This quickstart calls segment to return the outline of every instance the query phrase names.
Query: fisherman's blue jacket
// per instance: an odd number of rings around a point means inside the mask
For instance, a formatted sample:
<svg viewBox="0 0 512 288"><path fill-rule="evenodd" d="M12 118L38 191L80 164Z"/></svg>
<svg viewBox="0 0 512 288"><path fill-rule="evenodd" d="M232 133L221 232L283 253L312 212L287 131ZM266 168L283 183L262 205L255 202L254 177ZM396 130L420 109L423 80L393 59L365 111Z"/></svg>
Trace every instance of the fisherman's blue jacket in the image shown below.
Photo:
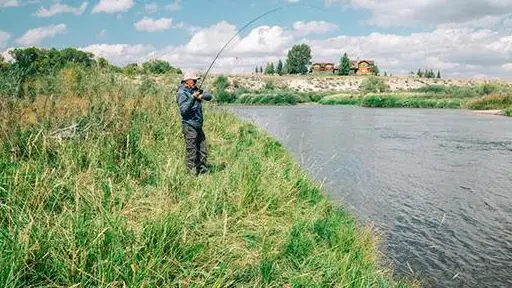
<svg viewBox="0 0 512 288"><path fill-rule="evenodd" d="M178 88L176 98L177 103L179 107L180 112L182 121L183 124L187 124L197 129L202 128L203 120L202 106L201 102L193 98L191 89L185 86L185 84L181 84ZM205 91L202 95L202 99L208 101L212 100L212 95Z"/></svg>

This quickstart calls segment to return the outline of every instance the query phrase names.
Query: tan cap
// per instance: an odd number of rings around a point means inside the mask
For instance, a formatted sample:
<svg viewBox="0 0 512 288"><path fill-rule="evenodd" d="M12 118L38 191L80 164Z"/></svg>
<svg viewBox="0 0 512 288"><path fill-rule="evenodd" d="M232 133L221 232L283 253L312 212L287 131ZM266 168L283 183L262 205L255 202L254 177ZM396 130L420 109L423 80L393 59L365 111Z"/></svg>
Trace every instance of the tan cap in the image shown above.
<svg viewBox="0 0 512 288"><path fill-rule="evenodd" d="M197 80L201 78L196 74L192 72L186 72L183 76L183 77L182 81L191 80Z"/></svg>

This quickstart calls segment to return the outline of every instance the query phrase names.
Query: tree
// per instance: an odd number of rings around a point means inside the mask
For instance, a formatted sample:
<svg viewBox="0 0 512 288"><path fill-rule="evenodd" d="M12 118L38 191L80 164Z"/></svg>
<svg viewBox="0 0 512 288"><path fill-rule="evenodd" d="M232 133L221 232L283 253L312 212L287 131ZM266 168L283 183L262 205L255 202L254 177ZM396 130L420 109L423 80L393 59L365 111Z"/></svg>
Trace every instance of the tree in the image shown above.
<svg viewBox="0 0 512 288"><path fill-rule="evenodd" d="M173 67L166 61L162 60L155 59L146 62L142 65L144 72L148 74L163 74L171 72L175 72L177 69Z"/></svg>
<svg viewBox="0 0 512 288"><path fill-rule="evenodd" d="M263 73L263 69L261 65L259 69L260 74Z"/></svg>
<svg viewBox="0 0 512 288"><path fill-rule="evenodd" d="M101 57L97 60L98 66L99 68L104 69L110 66L109 62L105 59L105 58Z"/></svg>
<svg viewBox="0 0 512 288"><path fill-rule="evenodd" d="M387 71L384 72L384 77L387 77Z"/></svg>
<svg viewBox="0 0 512 288"><path fill-rule="evenodd" d="M273 63L270 63L269 72L270 75L273 75L275 72L275 68Z"/></svg>
<svg viewBox="0 0 512 288"><path fill-rule="evenodd" d="M127 74L128 75L135 75L139 73L140 72L140 68L138 64L136 63L131 63L127 65L123 68L123 73Z"/></svg>
<svg viewBox="0 0 512 288"><path fill-rule="evenodd" d="M0 70L6 69L8 67L8 63L4 61L6 60L5 59L0 53Z"/></svg>
<svg viewBox="0 0 512 288"><path fill-rule="evenodd" d="M350 60L348 57L347 52L346 54L345 52L340 61L340 65L338 71L338 75L346 76L350 75L350 69L351 67Z"/></svg>
<svg viewBox="0 0 512 288"><path fill-rule="evenodd" d="M281 60L279 60L276 68L276 73L281 76L282 74L283 76L283 64Z"/></svg>
<svg viewBox="0 0 512 288"><path fill-rule="evenodd" d="M437 79L441 79L441 75L440 70L438 70L437 77Z"/></svg>
<svg viewBox="0 0 512 288"><path fill-rule="evenodd" d="M424 74L423 73L420 68L419 70L418 68L417 76L421 78L422 78Z"/></svg>
<svg viewBox="0 0 512 288"><path fill-rule="evenodd" d="M311 48L306 44L301 44L299 45L294 45L290 50L287 56L286 65L288 73L293 74L306 74L308 71L307 65L311 64Z"/></svg>
<svg viewBox="0 0 512 288"><path fill-rule="evenodd" d="M259 69L256 65L255 72L257 75L259 73Z"/></svg>
<svg viewBox="0 0 512 288"><path fill-rule="evenodd" d="M266 75L270 74L270 65L271 64L267 63L265 68L264 73Z"/></svg>
<svg viewBox="0 0 512 288"><path fill-rule="evenodd" d="M379 76L380 72L378 67L377 65L373 65L371 68L371 71L374 75Z"/></svg>

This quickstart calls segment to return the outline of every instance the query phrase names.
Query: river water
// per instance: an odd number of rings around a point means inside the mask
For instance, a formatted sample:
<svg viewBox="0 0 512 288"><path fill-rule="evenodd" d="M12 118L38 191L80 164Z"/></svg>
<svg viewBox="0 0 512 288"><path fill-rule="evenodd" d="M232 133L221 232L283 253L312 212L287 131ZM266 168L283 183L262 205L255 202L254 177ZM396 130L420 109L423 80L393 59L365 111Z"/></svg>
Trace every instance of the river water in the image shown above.
<svg viewBox="0 0 512 288"><path fill-rule="evenodd" d="M244 120L253 121L278 139L313 177L323 182L331 196L344 202L363 223L372 224L382 233L384 255L399 276L412 276L423 281L424 287L512 287L512 118L474 114L467 111L451 110L395 109L369 109L352 107L305 105L290 107L258 107L235 106L230 108Z"/></svg>

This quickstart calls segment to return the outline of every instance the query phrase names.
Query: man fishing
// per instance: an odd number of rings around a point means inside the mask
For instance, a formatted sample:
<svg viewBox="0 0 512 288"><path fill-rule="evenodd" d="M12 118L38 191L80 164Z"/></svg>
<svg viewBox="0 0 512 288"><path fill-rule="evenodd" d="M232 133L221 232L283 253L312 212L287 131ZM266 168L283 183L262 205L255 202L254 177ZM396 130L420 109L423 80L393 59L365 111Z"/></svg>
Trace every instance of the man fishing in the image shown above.
<svg viewBox="0 0 512 288"><path fill-rule="evenodd" d="M185 157L186 167L191 174L196 175L203 174L208 172L207 157L207 145L205 135L202 128L203 123L202 100L209 101L212 99L212 95L197 88L196 84L199 77L193 73L185 73L177 92L176 100L180 111L182 122L182 130L185 140L185 149L186 155Z"/></svg>

